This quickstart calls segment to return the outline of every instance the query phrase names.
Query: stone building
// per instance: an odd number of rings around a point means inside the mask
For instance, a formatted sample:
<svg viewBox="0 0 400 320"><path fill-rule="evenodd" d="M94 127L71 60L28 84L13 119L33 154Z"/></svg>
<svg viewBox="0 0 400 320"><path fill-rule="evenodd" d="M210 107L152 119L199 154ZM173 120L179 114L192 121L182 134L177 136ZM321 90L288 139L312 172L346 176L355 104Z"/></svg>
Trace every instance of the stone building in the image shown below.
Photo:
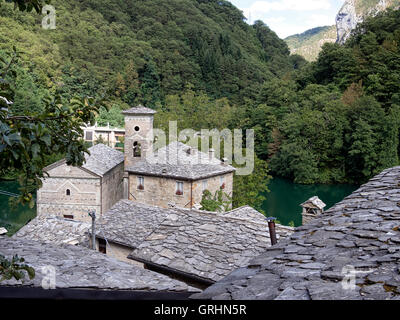
<svg viewBox="0 0 400 320"><path fill-rule="evenodd" d="M123 112L125 116L125 187L126 193L124 198L137 202L166 208L170 207L193 208L198 206L202 199L203 191L208 190L213 194L221 189L231 198L233 191L233 177L235 169L223 161L216 159L212 150L207 154L182 143L175 141L153 153L153 124L154 110L140 106Z"/></svg>
<svg viewBox="0 0 400 320"><path fill-rule="evenodd" d="M95 210L100 215L105 212L123 197L123 189L124 157L122 153L104 145L99 144L89 148L90 155L86 155L86 162L80 167L75 167L67 165L65 160L59 161L43 169L50 175L43 179L43 187L37 191L37 216L52 215L83 221L92 221L88 215L88 210Z"/></svg>

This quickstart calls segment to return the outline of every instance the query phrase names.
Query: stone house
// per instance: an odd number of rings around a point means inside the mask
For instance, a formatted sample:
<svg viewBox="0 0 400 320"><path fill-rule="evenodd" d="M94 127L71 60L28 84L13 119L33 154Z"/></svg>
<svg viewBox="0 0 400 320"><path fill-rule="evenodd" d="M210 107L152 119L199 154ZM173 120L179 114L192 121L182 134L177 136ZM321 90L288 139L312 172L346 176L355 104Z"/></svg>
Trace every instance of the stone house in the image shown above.
<svg viewBox="0 0 400 320"><path fill-rule="evenodd" d="M182 143L175 141L153 153L153 124L154 110L140 106L123 112L125 119L125 199L137 202L165 208L171 207L192 208L198 207L203 195L203 191L208 190L213 194L221 188L231 198L233 191L233 177L235 169L223 161L215 158L212 150L207 154Z"/></svg>
<svg viewBox="0 0 400 320"><path fill-rule="evenodd" d="M88 210L95 210L100 215L108 210L118 201L123 197L123 189L124 157L122 153L104 145L99 144L89 148L90 155L86 155L86 162L80 167L68 166L65 159L57 162L43 169L50 175L43 179L43 187L37 191L37 216L52 215L83 221L92 221L88 215Z"/></svg>
<svg viewBox="0 0 400 320"><path fill-rule="evenodd" d="M244 265L252 258L263 252L271 245L267 222L262 214L250 207L243 207L227 212L219 213L177 208L163 208L142 204L127 200L121 200L110 210L104 214L96 229L97 249L107 255L112 257L171 277L187 283L189 285L203 289L221 279L235 268ZM293 232L293 228L276 225L278 239L282 239L288 236Z"/></svg>

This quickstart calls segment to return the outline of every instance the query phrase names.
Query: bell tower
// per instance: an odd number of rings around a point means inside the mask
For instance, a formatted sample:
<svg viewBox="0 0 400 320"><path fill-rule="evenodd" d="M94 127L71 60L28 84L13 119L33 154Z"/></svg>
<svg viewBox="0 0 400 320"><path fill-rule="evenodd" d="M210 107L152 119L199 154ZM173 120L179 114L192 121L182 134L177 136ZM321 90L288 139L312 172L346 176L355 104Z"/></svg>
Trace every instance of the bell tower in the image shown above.
<svg viewBox="0 0 400 320"><path fill-rule="evenodd" d="M145 159L148 154L152 153L153 145L153 123L155 111L141 105L122 112L125 118L125 139L124 143L125 163L125 170L136 163Z"/></svg>

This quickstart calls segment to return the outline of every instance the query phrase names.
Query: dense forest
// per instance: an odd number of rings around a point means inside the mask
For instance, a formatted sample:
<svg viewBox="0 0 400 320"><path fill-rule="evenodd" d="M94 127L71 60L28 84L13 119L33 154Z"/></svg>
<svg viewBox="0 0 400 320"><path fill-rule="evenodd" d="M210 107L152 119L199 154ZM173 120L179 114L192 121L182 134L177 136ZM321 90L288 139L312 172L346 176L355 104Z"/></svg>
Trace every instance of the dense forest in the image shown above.
<svg viewBox="0 0 400 320"><path fill-rule="evenodd" d="M301 183L363 182L381 170L399 164L400 52L400 11L391 11L366 20L355 32L345 46L326 44L315 62L309 63L297 55L290 55L287 45L261 21L248 26L242 13L227 1L207 0L158 0L136 1L72 0L67 2L51 1L57 11L57 30L45 30L41 28L41 16L15 11L11 5L2 4L0 12L0 56L12 51L13 44L20 53L22 62L13 70L16 112L40 110L44 97L59 93L65 100L75 96L107 97L109 110L103 109L98 114L98 123L120 126L123 120L119 112L139 103L158 110L155 126L167 129L169 120L178 120L179 129L224 128L256 129L256 151L258 158L269 163L270 173Z"/></svg>

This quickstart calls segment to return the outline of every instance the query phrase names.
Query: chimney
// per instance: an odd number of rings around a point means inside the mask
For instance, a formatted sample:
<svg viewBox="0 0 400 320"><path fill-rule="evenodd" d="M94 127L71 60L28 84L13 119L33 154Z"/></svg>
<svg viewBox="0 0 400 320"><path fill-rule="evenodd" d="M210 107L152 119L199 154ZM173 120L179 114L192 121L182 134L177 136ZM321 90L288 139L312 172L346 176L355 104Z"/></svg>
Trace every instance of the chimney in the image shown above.
<svg viewBox="0 0 400 320"><path fill-rule="evenodd" d="M276 218L272 217L268 218L267 219L269 230L269 232L271 241L271 245L273 246L277 244L276 230L275 226L275 222Z"/></svg>
<svg viewBox="0 0 400 320"><path fill-rule="evenodd" d="M215 150L211 148L210 150L209 148L209 160L212 160L213 159L215 154Z"/></svg>

